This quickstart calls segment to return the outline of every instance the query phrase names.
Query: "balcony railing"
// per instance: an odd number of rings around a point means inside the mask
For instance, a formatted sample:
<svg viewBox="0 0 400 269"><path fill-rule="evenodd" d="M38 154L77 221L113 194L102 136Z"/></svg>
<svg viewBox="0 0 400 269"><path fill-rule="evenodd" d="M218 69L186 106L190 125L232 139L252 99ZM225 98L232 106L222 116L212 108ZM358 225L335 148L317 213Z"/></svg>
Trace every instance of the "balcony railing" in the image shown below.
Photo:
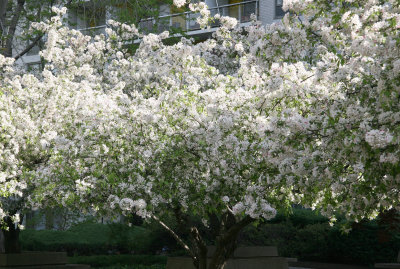
<svg viewBox="0 0 400 269"><path fill-rule="evenodd" d="M186 32L200 30L200 26L196 20L201 14L189 11L187 12L170 14L157 17L158 18L151 18L142 20L139 24L140 30L147 33L152 32L160 33L167 30L177 29ZM259 0L251 0L237 3L218 6L209 8L210 12L212 16L219 14L222 16L228 16L236 18L241 23L251 22L251 14L258 15L259 4ZM101 26L79 29L83 33L89 35L94 35L103 32L107 25L101 25ZM219 27L220 23L216 20L210 27Z"/></svg>
<svg viewBox="0 0 400 269"><path fill-rule="evenodd" d="M106 25L102 25L93 27L78 29L78 31L79 31L86 35L93 36L103 33L105 33L105 28L108 26Z"/></svg>
<svg viewBox="0 0 400 269"><path fill-rule="evenodd" d="M200 30L200 25L195 21L201 14L190 11L188 12L170 14L158 17L157 20L152 18L143 20L139 23L139 27L146 32L161 32L166 30L177 29L187 32L191 31ZM250 22L252 14L258 15L258 0L253 0L249 1L245 1L237 3L218 6L209 8L210 12L212 16L219 14L222 16L228 16L236 18L240 23ZM220 23L217 21L210 26L214 27L219 27Z"/></svg>

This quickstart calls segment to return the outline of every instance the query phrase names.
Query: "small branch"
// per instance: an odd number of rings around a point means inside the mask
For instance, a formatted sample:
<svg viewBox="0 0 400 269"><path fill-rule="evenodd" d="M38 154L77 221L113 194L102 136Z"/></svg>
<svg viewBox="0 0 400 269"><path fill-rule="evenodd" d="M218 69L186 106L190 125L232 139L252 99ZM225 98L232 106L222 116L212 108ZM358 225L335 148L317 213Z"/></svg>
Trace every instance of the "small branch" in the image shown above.
<svg viewBox="0 0 400 269"><path fill-rule="evenodd" d="M193 258L191 259L196 259L195 255L186 243L170 228L163 222L157 217L153 215L152 214L152 218L157 221L160 225L168 231L177 241L190 255Z"/></svg>
<svg viewBox="0 0 400 269"><path fill-rule="evenodd" d="M258 110L261 115L262 109L267 99L265 97L263 101L261 104L258 109Z"/></svg>
<svg viewBox="0 0 400 269"><path fill-rule="evenodd" d="M234 214L233 210L227 205L228 206L226 206L228 211L230 212L228 213Z"/></svg>
<svg viewBox="0 0 400 269"><path fill-rule="evenodd" d="M43 34L38 35L35 39L34 39L30 45L26 47L23 51L16 56L15 55L14 59L17 60L28 52L40 41L43 36Z"/></svg>
<svg viewBox="0 0 400 269"><path fill-rule="evenodd" d="M313 74L303 79L301 82L304 82L309 79L313 77L315 75Z"/></svg>
<svg viewBox="0 0 400 269"><path fill-rule="evenodd" d="M319 34L313 31L309 28L309 31L315 36L319 38L323 37ZM304 28L305 26L302 20L301 21L301 17L297 14L296 14L298 19Z"/></svg>

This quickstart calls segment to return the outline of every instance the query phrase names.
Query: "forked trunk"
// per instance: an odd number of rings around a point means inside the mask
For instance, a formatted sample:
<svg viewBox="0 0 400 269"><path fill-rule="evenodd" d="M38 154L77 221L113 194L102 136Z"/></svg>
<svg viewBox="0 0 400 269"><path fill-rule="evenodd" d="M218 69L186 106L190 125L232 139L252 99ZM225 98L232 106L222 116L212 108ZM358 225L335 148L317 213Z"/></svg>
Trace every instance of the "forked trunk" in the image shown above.
<svg viewBox="0 0 400 269"><path fill-rule="evenodd" d="M240 221L237 222L232 214L227 214L225 219L223 221L223 229L221 229L221 235L217 237L216 243L216 247L215 251L211 257L210 261L208 261L207 249L204 242L201 237L196 228L192 227L192 236L194 243L195 253L197 254L194 258L194 264L197 269L224 269L227 261L233 254L237 246L237 238L241 230L255 220L250 217L246 217Z"/></svg>
<svg viewBox="0 0 400 269"><path fill-rule="evenodd" d="M229 238L230 242L226 241L223 244L218 241L215 251L211 257L207 255L207 251L201 255L197 255L197 259L194 259L194 266L198 269L224 269L227 261L231 257L233 253L236 248L236 242L237 236Z"/></svg>
<svg viewBox="0 0 400 269"><path fill-rule="evenodd" d="M212 225L211 229L212 229L216 237L216 249L212 256L208 255L208 252L206 244L196 227L191 225L188 215L184 214L179 206L174 208L174 213L181 232L184 232L188 227L192 227L188 231L191 244L186 243L183 239L162 221L157 217L153 215L152 217L175 238L180 245L186 250L193 260L193 264L196 269L224 269L227 261L232 255L236 247L236 242L238 235L242 229L254 221L249 215L240 220L237 220L233 213L229 211L224 213L220 218L216 215L212 216L212 222L219 225Z"/></svg>

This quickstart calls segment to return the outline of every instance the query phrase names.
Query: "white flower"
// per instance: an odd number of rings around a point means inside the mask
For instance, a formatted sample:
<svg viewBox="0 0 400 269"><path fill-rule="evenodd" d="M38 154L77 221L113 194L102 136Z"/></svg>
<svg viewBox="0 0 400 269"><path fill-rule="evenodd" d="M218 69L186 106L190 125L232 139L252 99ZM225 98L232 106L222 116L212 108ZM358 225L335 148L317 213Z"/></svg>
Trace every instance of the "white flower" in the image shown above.
<svg viewBox="0 0 400 269"><path fill-rule="evenodd" d="M222 200L224 203L228 203L230 200L228 196L224 196L223 195Z"/></svg>
<svg viewBox="0 0 400 269"><path fill-rule="evenodd" d="M241 53L242 52L244 51L244 48L242 43L239 43L235 45L235 50Z"/></svg>
<svg viewBox="0 0 400 269"><path fill-rule="evenodd" d="M139 199L133 202L134 207L138 210L142 210L146 208L147 204L145 201L146 200L141 199Z"/></svg>
<svg viewBox="0 0 400 269"><path fill-rule="evenodd" d="M371 147L376 148L384 148L389 145L392 141L393 140L393 136L388 132L383 130L372 130L368 132L367 132L365 136L365 139L366 141Z"/></svg>
<svg viewBox="0 0 400 269"><path fill-rule="evenodd" d="M237 204L233 206L232 210L234 215L237 215L241 213L245 210L245 208L242 202L241 202L237 203Z"/></svg>
<svg viewBox="0 0 400 269"><path fill-rule="evenodd" d="M290 10L295 12L299 12L303 10L309 3L312 3L312 0L283 0L283 4L282 7L284 11L286 11Z"/></svg>
<svg viewBox="0 0 400 269"><path fill-rule="evenodd" d="M43 139L42 138L39 142L41 146L42 149L47 149L48 148L50 144L47 140Z"/></svg>
<svg viewBox="0 0 400 269"><path fill-rule="evenodd" d="M174 5L179 8L185 5L186 4L186 0L173 0Z"/></svg>
<svg viewBox="0 0 400 269"><path fill-rule="evenodd" d="M7 177L6 178L6 173L4 172L0 172L0 183L1 183L5 182Z"/></svg>
<svg viewBox="0 0 400 269"><path fill-rule="evenodd" d="M146 158L150 158L152 155L152 154L151 150L147 150L143 152L143 156Z"/></svg>
<svg viewBox="0 0 400 269"><path fill-rule="evenodd" d="M120 208L125 211L130 211L134 206L134 201L132 199L128 198L124 198L120 200L119 203Z"/></svg>
<svg viewBox="0 0 400 269"><path fill-rule="evenodd" d="M276 209L272 208L270 204L269 204L264 201L262 201L261 204L261 210L263 218L265 218L267 220L271 219L275 217L277 212Z"/></svg>
<svg viewBox="0 0 400 269"><path fill-rule="evenodd" d="M109 152L109 148L106 146L108 145L102 144L102 147L105 155L106 154Z"/></svg>
<svg viewBox="0 0 400 269"><path fill-rule="evenodd" d="M222 26L224 26L229 29L230 29L234 28L237 24L238 22L236 18L227 16L221 16L220 19Z"/></svg>
<svg viewBox="0 0 400 269"><path fill-rule="evenodd" d="M382 163L386 163L397 164L399 161L399 157L396 155L392 153L383 153L380 157L380 162Z"/></svg>

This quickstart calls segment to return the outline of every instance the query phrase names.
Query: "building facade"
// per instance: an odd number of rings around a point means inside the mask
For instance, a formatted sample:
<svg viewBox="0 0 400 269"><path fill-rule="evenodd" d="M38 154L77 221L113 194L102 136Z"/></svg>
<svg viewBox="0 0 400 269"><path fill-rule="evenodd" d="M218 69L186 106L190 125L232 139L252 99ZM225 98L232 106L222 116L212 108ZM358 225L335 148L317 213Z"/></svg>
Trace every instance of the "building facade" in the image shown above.
<svg viewBox="0 0 400 269"><path fill-rule="evenodd" d="M220 14L223 16L228 16L235 17L243 27L247 25L251 22L250 15L255 14L258 20L265 25L278 21L283 17L284 13L282 9L282 4L283 0L203 0L209 8L211 15ZM169 5L163 4L159 6L159 17L145 19L140 22L138 26L142 32L161 32L167 30L172 30L183 31L186 35L190 36L206 38L218 28L218 23L214 24L210 29L200 29L200 27L196 22L196 18L200 15L192 12L186 12ZM108 19L112 19L115 7L106 8L102 10L91 10L90 5L83 5L77 9L70 9L68 12L68 21L71 27L79 30L86 34L92 35L102 33L107 26L106 23ZM17 61L25 66L28 70L40 68L41 61L38 53L40 48L35 47ZM14 52L18 55L18 49Z"/></svg>

